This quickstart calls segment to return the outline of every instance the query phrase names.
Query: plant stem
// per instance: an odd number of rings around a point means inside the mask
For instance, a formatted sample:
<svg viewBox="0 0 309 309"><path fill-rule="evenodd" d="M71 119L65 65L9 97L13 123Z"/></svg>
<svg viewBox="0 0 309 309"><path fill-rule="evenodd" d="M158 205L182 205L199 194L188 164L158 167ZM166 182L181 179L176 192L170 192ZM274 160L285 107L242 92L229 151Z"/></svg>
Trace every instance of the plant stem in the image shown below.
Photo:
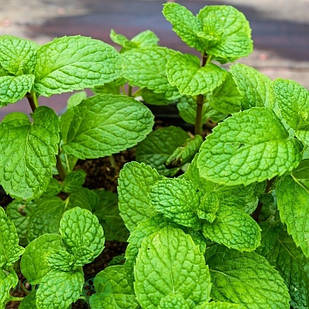
<svg viewBox="0 0 309 309"><path fill-rule="evenodd" d="M128 96L132 97L132 86L130 85L128 85Z"/></svg>
<svg viewBox="0 0 309 309"><path fill-rule="evenodd" d="M25 298L23 297L18 297L10 296L9 301L20 302Z"/></svg>
<svg viewBox="0 0 309 309"><path fill-rule="evenodd" d="M112 167L117 170L118 168L118 166L113 155L110 155L109 158L110 162Z"/></svg>
<svg viewBox="0 0 309 309"><path fill-rule="evenodd" d="M63 181L66 175L66 172L61 161L60 154L60 152L59 152L56 157L56 167L58 171L59 176L61 180L62 181Z"/></svg>

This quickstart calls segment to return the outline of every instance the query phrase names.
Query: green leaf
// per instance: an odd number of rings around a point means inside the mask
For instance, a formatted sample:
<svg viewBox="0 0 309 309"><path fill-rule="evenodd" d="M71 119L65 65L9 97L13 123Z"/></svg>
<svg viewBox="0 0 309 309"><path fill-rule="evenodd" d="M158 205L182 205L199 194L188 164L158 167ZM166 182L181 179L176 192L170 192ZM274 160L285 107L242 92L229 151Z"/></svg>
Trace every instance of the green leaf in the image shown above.
<svg viewBox="0 0 309 309"><path fill-rule="evenodd" d="M211 286L208 266L206 266L204 258L190 236L185 234L182 230L169 227L166 227L144 239L136 260L134 274L135 278L134 287L137 298L142 307L153 309L157 308L162 298L173 293L181 295L188 303L190 308L195 308L195 306L209 299Z"/></svg>
<svg viewBox="0 0 309 309"><path fill-rule="evenodd" d="M64 309L68 308L71 304L78 300L82 292L84 281L84 276L82 270L74 272L69 272L51 271L46 275L44 277L37 291L36 302L38 308L43 309Z"/></svg>
<svg viewBox="0 0 309 309"><path fill-rule="evenodd" d="M5 268L9 267L15 263L19 258L22 253L23 253L24 249L18 245L19 243L18 235L15 227L12 221L6 216L4 209L0 206L0 268Z"/></svg>
<svg viewBox="0 0 309 309"><path fill-rule="evenodd" d="M63 182L63 191L67 193L71 193L75 191L80 189L84 183L86 178L86 172L83 170L79 169L71 172L68 174L66 176Z"/></svg>
<svg viewBox="0 0 309 309"><path fill-rule="evenodd" d="M97 194L93 191L87 188L81 187L80 188L73 191L65 201L66 205L66 209L68 210L75 207L79 207L85 209L87 209L91 211L96 208L100 201L100 200Z"/></svg>
<svg viewBox="0 0 309 309"><path fill-rule="evenodd" d="M6 308L6 304L9 300L10 296L10 292L13 287L15 287L18 283L18 278L17 274L13 271L9 272L0 268L0 307L1 309L5 309Z"/></svg>
<svg viewBox="0 0 309 309"><path fill-rule="evenodd" d="M300 184L295 181L292 177L286 176L280 180L276 186L277 203L280 215L281 221L286 224L288 233L291 235L296 245L301 248L306 257L309 257L309 223L308 219L309 211L309 191L304 187Z"/></svg>
<svg viewBox="0 0 309 309"><path fill-rule="evenodd" d="M190 308L187 301L179 294L170 294L161 299L161 300L158 307L160 309L171 309L175 308L180 309L190 309Z"/></svg>
<svg viewBox="0 0 309 309"><path fill-rule="evenodd" d="M26 74L28 75L10 76L1 76L0 79L0 103L3 106L9 103L14 103L20 100L25 96L28 91L29 93L31 89L34 81L34 75L30 74Z"/></svg>
<svg viewBox="0 0 309 309"><path fill-rule="evenodd" d="M176 223L187 227L198 228L199 226L199 221L196 212L199 205L199 196L196 191L193 185L188 181L184 179L178 178L173 178L171 179L166 179L160 180L153 185L150 192L149 197L152 205L156 211L160 213L165 217Z"/></svg>
<svg viewBox="0 0 309 309"><path fill-rule="evenodd" d="M168 127L160 128L150 133L145 140L138 144L136 151L136 160L140 162L144 162L154 168L161 174L167 176L172 176L176 174L179 169L175 168L170 169L166 168L165 163L171 154L175 151L177 147L182 146L188 138L188 134L182 129L178 127L170 126Z"/></svg>
<svg viewBox="0 0 309 309"><path fill-rule="evenodd" d="M0 59L1 67L6 71L11 74L16 75L29 74L33 73L36 63L36 51L37 47L35 43L28 40L22 39L14 36L8 35L2 35L0 38Z"/></svg>
<svg viewBox="0 0 309 309"><path fill-rule="evenodd" d="M233 78L239 90L243 97L241 101L242 107L243 109L247 109L255 106L258 107L266 107L273 108L275 99L271 80L266 76L255 69L251 67L247 66L243 64L238 63L230 67Z"/></svg>
<svg viewBox="0 0 309 309"><path fill-rule="evenodd" d="M84 91L79 91L81 92L77 92L70 96L67 102L67 107L68 109L78 105L84 100L87 98L87 93Z"/></svg>
<svg viewBox="0 0 309 309"><path fill-rule="evenodd" d="M207 42L206 47L207 54L215 57L219 61L223 63L230 61L233 61L241 57L247 56L252 52L253 48L251 37L251 31L249 23L244 15L232 6L215 5L213 6L206 6L198 13L198 18L203 25L203 32L198 34Z"/></svg>
<svg viewBox="0 0 309 309"><path fill-rule="evenodd" d="M298 165L301 159L301 145L294 139L289 137L288 133L273 111L269 109L260 107L257 107L235 114L218 125L208 137L201 147L197 163L201 176L211 181L222 184L235 185L243 184L247 185L251 183L263 181L292 170Z"/></svg>
<svg viewBox="0 0 309 309"><path fill-rule="evenodd" d="M258 253L266 257L270 264L276 267L285 281L291 296L291 306L294 308L304 308L309 307L309 273L308 269L309 263L309 259L305 257L300 249L296 247L292 239L284 230L283 225L274 226L265 223L262 227L262 245L258 249Z"/></svg>
<svg viewBox="0 0 309 309"><path fill-rule="evenodd" d="M69 109L61 118L61 127L63 142L63 148L65 152L81 159L102 157L117 153L133 146L144 139L147 134L151 132L153 124L153 116L149 109L140 102L126 96L105 94L92 97L85 100L77 106Z"/></svg>
<svg viewBox="0 0 309 309"><path fill-rule="evenodd" d="M76 270L80 267L76 265L76 258L72 254L65 250L61 250L51 254L48 259L48 263L50 267L51 270L53 270L69 272Z"/></svg>
<svg viewBox="0 0 309 309"><path fill-rule="evenodd" d="M258 224L247 214L241 210L222 205L221 204L216 214L216 219L211 223L205 222L202 227L203 235L208 238L217 243L225 245L226 247L236 249L240 251L252 251L256 249L260 244L261 238L260 228Z"/></svg>
<svg viewBox="0 0 309 309"><path fill-rule="evenodd" d="M125 35L117 33L112 29L111 28L110 35L110 39L115 43L125 48L129 48L127 49L133 48L135 47Z"/></svg>
<svg viewBox="0 0 309 309"><path fill-rule="evenodd" d="M135 43L137 47L150 47L157 46L159 39L155 33L149 30L144 30L146 31L141 32L135 36L131 39L131 42Z"/></svg>
<svg viewBox="0 0 309 309"><path fill-rule="evenodd" d="M259 308L263 309L268 308L290 308L289 304L290 298L287 287L285 285L283 280L277 271L269 264L265 258L253 252L242 253L235 250L230 250L222 247L206 261L209 266L213 283L212 294L212 298L217 301L224 301L241 304L248 308L256 309Z"/></svg>
<svg viewBox="0 0 309 309"><path fill-rule="evenodd" d="M142 163L130 162L131 163L126 163L120 172L118 182L118 187L117 189L119 197L119 201L118 205L122 219L123 219L125 224L129 231L133 231L136 227L138 223L153 216L156 213L154 208L151 204L148 195L150 191L150 187L161 178L161 177L156 170Z"/></svg>
<svg viewBox="0 0 309 309"><path fill-rule="evenodd" d="M56 154L58 153L59 133L58 119L55 113L48 107L43 106L36 109L32 116L33 118L33 123L29 122L28 117L20 113L13 113L6 116L0 125L0 164L2 167L0 173L0 180L1 184L7 193L13 196L28 199L38 196L46 190L52 176L54 166L56 165Z"/></svg>
<svg viewBox="0 0 309 309"><path fill-rule="evenodd" d="M165 95L161 93L156 93L151 90L147 89L148 88L144 88L140 90L140 94L146 104L155 105L166 105L174 103L174 100L170 100L166 99Z"/></svg>
<svg viewBox="0 0 309 309"><path fill-rule="evenodd" d="M175 31L180 38L189 46L194 48L201 52L204 51L205 48L201 39L197 34L203 30L202 24L199 19L195 16L187 9L183 6L179 4L175 3L164 3L163 14L167 20L171 23L173 27L173 31Z"/></svg>
<svg viewBox="0 0 309 309"><path fill-rule="evenodd" d="M29 283L34 285L40 283L42 279L50 270L50 266L48 260L50 256L54 253L65 249L61 239L60 235L56 234L44 234L31 242L26 248L24 253L22 257L20 265L22 274L24 275Z"/></svg>
<svg viewBox="0 0 309 309"><path fill-rule="evenodd" d="M75 90L79 90L92 87L113 81L120 76L120 59L116 50L111 46L101 41L87 37L79 36L64 36L66 37L57 38L50 42L41 46L38 50L37 55L37 64L35 70L35 91L41 95L48 97L52 95Z"/></svg>
<svg viewBox="0 0 309 309"><path fill-rule="evenodd" d="M18 308L19 309L37 309L36 302L36 291L34 290L32 290L21 302Z"/></svg>
<svg viewBox="0 0 309 309"><path fill-rule="evenodd" d="M60 227L59 231L68 250L71 253L76 257L76 265L82 266L91 262L103 251L105 239L103 229L99 222L98 218L88 210L77 207L65 212L60 222Z"/></svg>
<svg viewBox="0 0 309 309"><path fill-rule="evenodd" d="M169 84L166 75L166 65L168 61L176 52L170 49L162 47L150 47L146 48L138 48L130 50L122 54L122 76L129 81L130 85L148 89L154 91L154 93L160 93L165 94L165 97L170 100L178 98L179 96L177 89Z"/></svg>
<svg viewBox="0 0 309 309"><path fill-rule="evenodd" d="M245 309L245 307L243 305L230 303L224 302L211 302L209 303L205 303L196 307L196 309Z"/></svg>
<svg viewBox="0 0 309 309"><path fill-rule="evenodd" d="M185 54L177 53L167 61L167 77L169 82L172 86L176 86L179 91L182 95L188 95L192 96L209 93L222 84L226 76L226 71L217 66L213 64L208 64L205 66L201 67L199 58L195 56L190 54Z"/></svg>
<svg viewBox="0 0 309 309"><path fill-rule="evenodd" d="M123 86L126 84L126 80L123 78L119 78L109 83L105 83L104 85L97 86L92 89L95 94L107 94L105 93L114 94L120 94L121 86Z"/></svg>
<svg viewBox="0 0 309 309"><path fill-rule="evenodd" d="M292 174L295 179L306 188L309 190L309 159L304 159L306 160L302 160L299 165L296 169L292 171Z"/></svg>

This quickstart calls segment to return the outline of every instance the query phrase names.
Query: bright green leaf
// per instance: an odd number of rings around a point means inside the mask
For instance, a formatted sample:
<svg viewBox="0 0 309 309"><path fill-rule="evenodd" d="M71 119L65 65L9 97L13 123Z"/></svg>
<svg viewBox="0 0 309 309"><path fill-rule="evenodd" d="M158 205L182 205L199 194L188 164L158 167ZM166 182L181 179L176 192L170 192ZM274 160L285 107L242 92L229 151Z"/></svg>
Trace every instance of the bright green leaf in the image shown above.
<svg viewBox="0 0 309 309"><path fill-rule="evenodd" d="M78 105L84 100L87 98L87 93L84 91L79 91L81 92L77 92L70 96L67 102L67 107L68 109Z"/></svg>
<svg viewBox="0 0 309 309"><path fill-rule="evenodd" d="M0 309L4 309L6 308L5 304L9 301L11 289L15 287L18 283L18 277L15 271L8 272L0 268Z"/></svg>
<svg viewBox="0 0 309 309"><path fill-rule="evenodd" d="M85 181L86 176L86 172L83 170L81 169L70 172L71 173L67 174L63 182L63 191L67 193L70 193L81 188Z"/></svg>
<svg viewBox="0 0 309 309"><path fill-rule="evenodd" d="M170 294L161 299L161 300L158 307L160 309L172 309L176 308L179 309L188 309L190 308L186 300L179 294Z"/></svg>

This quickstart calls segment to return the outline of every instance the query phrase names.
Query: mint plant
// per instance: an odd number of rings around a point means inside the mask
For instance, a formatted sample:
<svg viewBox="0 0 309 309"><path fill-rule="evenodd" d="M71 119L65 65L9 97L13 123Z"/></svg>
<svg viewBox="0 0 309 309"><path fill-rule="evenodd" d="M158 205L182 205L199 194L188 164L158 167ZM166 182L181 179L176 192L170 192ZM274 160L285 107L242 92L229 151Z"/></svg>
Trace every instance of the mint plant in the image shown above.
<svg viewBox="0 0 309 309"><path fill-rule="evenodd" d="M10 36L0 36L0 101L2 107L26 98L32 110L32 114L11 113L0 122L0 184L14 200L0 209L0 309L10 301L20 302L20 309L75 308L77 300L85 302L91 309L108 308L179 309L304 308L309 307L309 227L307 218L309 211L309 91L296 82L282 79L272 80L255 69L241 63L229 64L252 53L251 28L245 16L232 6L206 6L196 15L177 3L166 3L162 12L182 41L195 50L195 54L186 54L158 45L159 39L152 31L146 30L130 39L112 30L110 34L111 40L119 46L119 52L106 43L83 36L61 37L41 46L30 41ZM117 194L104 188L90 189L85 185L87 173L77 168L79 160L102 158L107 156L118 180ZM164 123L153 131L154 117L147 105L170 105L176 105L180 117L192 127L191 131ZM66 111L59 117L51 108L39 105L39 98L78 90L68 99ZM108 254L103 250L106 242L127 242L126 250L113 257L106 268L102 263L90 276L86 270ZM137 161L127 162L120 171L113 155L128 149ZM25 297L14 294L20 287Z"/></svg>

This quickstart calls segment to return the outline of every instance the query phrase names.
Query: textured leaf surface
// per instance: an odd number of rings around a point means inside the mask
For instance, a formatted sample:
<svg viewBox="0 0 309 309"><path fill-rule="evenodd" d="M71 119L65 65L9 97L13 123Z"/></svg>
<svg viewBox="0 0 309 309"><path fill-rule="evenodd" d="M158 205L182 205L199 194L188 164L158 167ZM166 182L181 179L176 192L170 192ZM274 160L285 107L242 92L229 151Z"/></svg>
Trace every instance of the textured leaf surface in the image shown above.
<svg viewBox="0 0 309 309"><path fill-rule="evenodd" d="M208 303L205 303L196 307L196 309L242 309L246 308L244 306L239 304L235 304L224 302L212 302Z"/></svg>
<svg viewBox="0 0 309 309"><path fill-rule="evenodd" d="M222 247L207 261L210 269L213 284L212 293L212 298L215 300L243 304L246 308L255 309L259 308L264 309L269 308L290 308L289 303L290 298L288 292L288 290L278 272L269 264L265 258L253 252L247 253L242 253L235 250L229 250Z"/></svg>
<svg viewBox="0 0 309 309"><path fill-rule="evenodd" d="M85 181L86 176L86 172L83 170L81 169L70 172L71 173L67 174L63 182L63 191L69 193L73 192L81 188Z"/></svg>
<svg viewBox="0 0 309 309"><path fill-rule="evenodd" d="M58 119L55 113L50 108L42 106L36 109L33 115L33 123L30 123L26 115L19 113L13 113L6 116L0 125L0 164L2 167L0 173L0 178L1 184L10 195L27 199L35 197L39 195L46 190L53 172L53 168L56 164L56 155L58 151L59 133Z"/></svg>
<svg viewBox="0 0 309 309"><path fill-rule="evenodd" d="M139 102L129 97L118 95L106 95L95 96L85 100L77 106L70 109L61 117L61 126L63 138L63 148L65 152L81 159L102 157L117 153L135 145L146 137L147 134L151 132L153 124L153 116L149 109Z"/></svg>
<svg viewBox="0 0 309 309"><path fill-rule="evenodd" d="M171 309L175 308L180 309L188 309L190 308L187 302L182 296L183 295L176 294L172 294L170 295L165 296L167 297L162 298L158 307L160 309Z"/></svg>
<svg viewBox="0 0 309 309"><path fill-rule="evenodd" d="M23 299L18 308L21 309L37 309L36 302L36 292L37 291L33 290Z"/></svg>
<svg viewBox="0 0 309 309"><path fill-rule="evenodd" d="M202 145L198 159L198 165L201 176L211 181L223 184L234 185L242 184L247 185L254 182L259 182L290 171L298 165L301 159L301 145L294 139L290 138L284 127L271 109L255 107L245 111L238 113L227 119L222 123L217 126Z"/></svg>
<svg viewBox="0 0 309 309"><path fill-rule="evenodd" d="M203 94L211 92L223 82L226 76L226 72L219 67L213 64L208 64L202 68L200 65L200 61L198 57L189 54L185 54L177 53L167 61L167 77L170 84L177 87L177 88L182 95L187 95L194 96L199 94Z"/></svg>
<svg viewBox="0 0 309 309"><path fill-rule="evenodd" d="M119 202L118 204L121 216L123 219L126 226L130 232L134 230L139 222L151 217L156 213L154 208L151 204L148 195L150 191L150 187L162 177L156 172L156 170L142 163L131 162L126 164L120 172L117 189L119 197Z"/></svg>
<svg viewBox="0 0 309 309"><path fill-rule="evenodd" d="M87 93L84 91L79 91L81 92L77 92L70 96L67 102L67 107L68 109L75 106L79 105L81 102L87 98Z"/></svg>
<svg viewBox="0 0 309 309"><path fill-rule="evenodd" d="M47 96L75 90L79 90L110 82L120 76L120 59L116 50L111 46L101 41L92 39L88 37L76 36L65 37L57 38L39 48L37 54L37 63L35 71L36 80L35 83L35 89L40 95Z"/></svg>
<svg viewBox="0 0 309 309"><path fill-rule="evenodd" d="M138 300L142 307L153 309L157 308L162 298L172 293L180 294L189 303L189 308L193 308L198 304L209 299L211 286L209 270L205 263L204 258L190 236L185 234L182 230L169 227L162 229L158 232L151 235L143 240L141 248L137 257L134 274L135 278L134 288Z"/></svg>
<svg viewBox="0 0 309 309"><path fill-rule="evenodd" d="M77 259L76 263L82 265L90 263L95 258L101 253L104 247L104 243L105 241L103 229L99 222L98 218L94 215L88 210L76 207L72 209L65 212L60 222L60 227L59 231L62 237L65 244Z"/></svg>
<svg viewBox="0 0 309 309"><path fill-rule="evenodd" d="M43 309L65 309L69 307L73 302L77 301L81 294L84 282L84 276L82 271L68 272L51 271L46 275L45 275L37 291L36 302L38 308Z"/></svg>
<svg viewBox="0 0 309 309"><path fill-rule="evenodd" d="M272 108L274 105L274 94L272 86L271 81L268 77L251 67L239 63L231 66L230 71L232 73L234 81L236 82L238 88L243 96L242 103L243 109L247 109L256 106L264 107L263 106Z"/></svg>
<svg viewBox="0 0 309 309"><path fill-rule="evenodd" d="M15 287L18 283L18 278L16 273L14 272L16 271L9 272L5 271L0 268L0 307L1 309L5 309L6 308L5 304L9 301L11 289Z"/></svg>
<svg viewBox="0 0 309 309"><path fill-rule="evenodd" d="M281 221L286 224L288 232L292 237L297 246L301 248L306 257L309 257L309 223L308 219L309 211L309 193L307 189L299 184L292 177L288 176L280 180L276 187L277 199L278 207L280 215Z"/></svg>

